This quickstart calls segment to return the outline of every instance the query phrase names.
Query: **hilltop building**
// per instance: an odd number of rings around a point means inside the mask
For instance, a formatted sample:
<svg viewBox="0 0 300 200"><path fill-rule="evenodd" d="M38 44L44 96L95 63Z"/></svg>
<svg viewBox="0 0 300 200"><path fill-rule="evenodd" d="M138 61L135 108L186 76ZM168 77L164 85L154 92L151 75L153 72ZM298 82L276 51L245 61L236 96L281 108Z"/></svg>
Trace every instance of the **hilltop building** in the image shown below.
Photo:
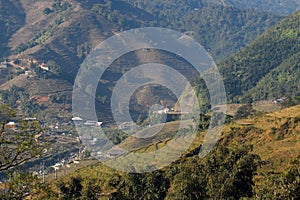
<svg viewBox="0 0 300 200"><path fill-rule="evenodd" d="M50 70L49 66L45 63L42 63L38 66L42 69L48 71Z"/></svg>

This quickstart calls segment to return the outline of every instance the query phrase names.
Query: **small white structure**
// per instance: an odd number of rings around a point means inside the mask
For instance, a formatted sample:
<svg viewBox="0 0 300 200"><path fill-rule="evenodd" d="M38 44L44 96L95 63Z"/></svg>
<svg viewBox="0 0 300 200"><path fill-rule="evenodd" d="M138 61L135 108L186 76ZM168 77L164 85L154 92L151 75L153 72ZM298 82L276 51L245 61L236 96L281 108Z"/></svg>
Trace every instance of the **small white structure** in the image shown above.
<svg viewBox="0 0 300 200"><path fill-rule="evenodd" d="M25 75L28 76L34 75L33 74L33 72L28 70L29 71L25 71Z"/></svg>
<svg viewBox="0 0 300 200"><path fill-rule="evenodd" d="M54 168L55 171L60 169L62 167L61 163L57 163L54 165L50 167Z"/></svg>
<svg viewBox="0 0 300 200"><path fill-rule="evenodd" d="M81 162L78 160L73 160L74 165L75 164L79 164Z"/></svg>
<svg viewBox="0 0 300 200"><path fill-rule="evenodd" d="M124 122L118 125L118 129L123 130L130 130L134 127L134 123L132 122Z"/></svg>
<svg viewBox="0 0 300 200"><path fill-rule="evenodd" d="M102 127L100 126L104 123L102 122L97 122L96 125L98 127Z"/></svg>
<svg viewBox="0 0 300 200"><path fill-rule="evenodd" d="M104 122L92 121L89 120L85 122L84 125L87 126L93 126L100 127L103 123Z"/></svg>
<svg viewBox="0 0 300 200"><path fill-rule="evenodd" d="M50 70L49 66L45 63L42 63L38 66L42 69L48 71Z"/></svg>
<svg viewBox="0 0 300 200"><path fill-rule="evenodd" d="M5 61L3 62L1 62L0 65L0 69L6 69L8 67L8 63Z"/></svg>
<svg viewBox="0 0 300 200"><path fill-rule="evenodd" d="M13 129L13 130L17 129L17 125L19 125L15 122L11 121L4 126L8 129Z"/></svg>
<svg viewBox="0 0 300 200"><path fill-rule="evenodd" d="M79 117L74 117L73 116L72 121L83 121L83 119Z"/></svg>
<svg viewBox="0 0 300 200"><path fill-rule="evenodd" d="M155 111L159 114L166 114L170 111L169 110L168 108L164 108L166 109Z"/></svg>
<svg viewBox="0 0 300 200"><path fill-rule="evenodd" d="M26 121L34 121L38 119L34 117L29 117L24 119Z"/></svg>
<svg viewBox="0 0 300 200"><path fill-rule="evenodd" d="M272 102L274 103L284 103L282 102L286 101L286 97L280 97L282 98L277 98L277 99Z"/></svg>

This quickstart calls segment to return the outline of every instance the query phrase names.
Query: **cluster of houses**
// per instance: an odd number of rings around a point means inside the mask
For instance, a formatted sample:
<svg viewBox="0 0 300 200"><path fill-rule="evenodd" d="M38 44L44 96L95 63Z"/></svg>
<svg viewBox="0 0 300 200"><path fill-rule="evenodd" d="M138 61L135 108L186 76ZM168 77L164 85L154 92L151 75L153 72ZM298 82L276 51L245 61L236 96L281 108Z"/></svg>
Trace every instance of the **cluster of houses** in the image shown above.
<svg viewBox="0 0 300 200"><path fill-rule="evenodd" d="M103 122L88 120L83 120L82 118L78 117L73 117L72 120L76 125L80 125L94 127L100 127L102 126Z"/></svg>
<svg viewBox="0 0 300 200"><path fill-rule="evenodd" d="M70 168L72 164L79 164L82 159L83 159L83 155L86 150L84 147L82 148L80 148L78 153L72 153L68 159L62 159L55 163L54 165L50 166L50 167L56 171L57 170L62 169L60 168L65 167Z"/></svg>
<svg viewBox="0 0 300 200"><path fill-rule="evenodd" d="M24 70L24 74L19 74L21 75L25 75L29 79L33 77L34 77L35 73L33 70L33 69L26 68L24 65L19 64L15 64L13 63L15 62L6 60L1 62L0 63L0 71L1 69L3 70L7 69L9 66L13 66L18 67ZM36 64L36 66L40 68L43 72L51 71L51 70L50 66L46 63L44 62L40 63L36 60L35 59L31 59L27 58L29 59L21 59L22 64L23 63L31 63ZM30 66L28 64L26 65Z"/></svg>
<svg viewBox="0 0 300 200"><path fill-rule="evenodd" d="M126 154L126 151L121 149L115 148L110 149L109 151L105 152L100 151L92 153L92 156L98 159L113 158L124 154L125 152Z"/></svg>
<svg viewBox="0 0 300 200"><path fill-rule="evenodd" d="M17 118L15 120L9 121L9 122L5 124L5 129L17 130L19 127L19 122L17 122L21 120ZM32 118L28 117L29 118L25 118L22 120L28 123L33 122L37 120L36 118Z"/></svg>
<svg viewBox="0 0 300 200"><path fill-rule="evenodd" d="M21 59L21 62L26 63L33 63L37 65L37 66L43 70L48 71L50 71L50 67L47 63L43 62L38 64L38 61L34 59ZM0 69L4 69L8 68L9 64L15 65L23 69L26 68L22 65L13 64L12 60L11 62L6 60L1 62L0 63ZM27 73L31 71L29 71L24 72Z"/></svg>

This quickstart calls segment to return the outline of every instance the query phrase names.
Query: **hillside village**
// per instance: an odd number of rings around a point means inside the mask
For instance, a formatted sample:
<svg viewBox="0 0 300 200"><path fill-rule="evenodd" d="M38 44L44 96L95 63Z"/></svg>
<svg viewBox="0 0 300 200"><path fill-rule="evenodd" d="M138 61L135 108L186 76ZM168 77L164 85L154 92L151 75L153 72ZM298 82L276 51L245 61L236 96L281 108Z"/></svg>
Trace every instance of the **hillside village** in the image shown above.
<svg viewBox="0 0 300 200"><path fill-rule="evenodd" d="M72 200L105 199L119 200L228 199L300 199L300 12L300 2L296 0L139 0L0 0L0 187L0 199ZM215 85L208 85L203 76L210 75L210 71L199 72L181 55L155 48L144 48L124 54L115 60L99 78L93 101L96 112L96 119L86 118L84 114L74 113L72 102L74 80L82 63L101 42L113 36L120 38L120 32L145 27L158 27L180 32L194 40L211 56L219 70L226 92L227 103L212 108L210 89ZM200 116L181 111L180 100L186 99L192 111L195 101L185 90L177 97L169 87L151 82L151 78L142 73L133 78L129 76L125 78L125 84L139 86L128 100L123 89L117 99L128 102L128 106L112 106L114 90L124 75L140 65L145 65L151 63L157 63L171 67L189 80L199 104ZM177 83L177 79L160 71L153 73L156 79L164 79L171 85ZM115 120L114 112L127 113L127 107L131 119ZM88 94L93 90L89 81L79 80ZM129 42L121 38L123 44L134 45L134 38ZM181 145L187 149L174 157ZM90 107L83 103L81 108L90 112ZM227 109L224 117L220 121L219 113ZM113 161L118 167L105 166ZM185 142L194 134L192 143ZM140 87L146 80L152 83ZM123 166L129 166L125 171L119 170ZM170 164L159 167L170 159ZM167 152L162 157L158 152ZM198 54L186 50L191 55ZM144 155L151 155L148 160ZM161 43L168 41L163 38Z"/></svg>

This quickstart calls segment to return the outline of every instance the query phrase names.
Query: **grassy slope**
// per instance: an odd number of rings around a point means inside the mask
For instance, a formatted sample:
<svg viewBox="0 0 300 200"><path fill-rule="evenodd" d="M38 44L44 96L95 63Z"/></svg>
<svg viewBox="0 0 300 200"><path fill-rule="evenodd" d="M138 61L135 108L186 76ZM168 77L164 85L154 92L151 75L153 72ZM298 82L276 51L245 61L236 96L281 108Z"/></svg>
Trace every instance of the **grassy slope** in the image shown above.
<svg viewBox="0 0 300 200"><path fill-rule="evenodd" d="M240 120L227 126L224 130L223 141L225 145L231 144L246 143L252 144L254 148L253 152L261 156L263 160L267 161L268 164L261 169L264 171L272 170L277 171L282 171L286 167L288 162L300 154L300 105L260 116L258 116L247 119Z"/></svg>
<svg viewBox="0 0 300 200"><path fill-rule="evenodd" d="M296 106L271 113L240 120L229 124L224 127L222 135L220 139L220 144L231 146L246 144L253 144L253 153L258 154L267 163L259 169L259 172L282 172L287 166L289 161L297 157L300 153L300 105ZM68 180L70 176L81 176L85 181L95 179L103 188L103 192L108 194L114 190L109 183L111 180L120 178L125 173L111 169L103 164L101 162L93 165L79 169L74 174L73 172L62 178L62 180ZM156 143L138 150L136 152L148 152L161 147L170 142L167 140L165 141L159 141ZM195 139L189 150L190 151L198 147L203 140L204 133L200 133ZM126 140L120 146L124 147L132 145L132 140ZM168 124L171 126L166 129L172 131L172 126L175 124ZM173 134L164 132L164 134ZM185 162L183 158L181 162Z"/></svg>

